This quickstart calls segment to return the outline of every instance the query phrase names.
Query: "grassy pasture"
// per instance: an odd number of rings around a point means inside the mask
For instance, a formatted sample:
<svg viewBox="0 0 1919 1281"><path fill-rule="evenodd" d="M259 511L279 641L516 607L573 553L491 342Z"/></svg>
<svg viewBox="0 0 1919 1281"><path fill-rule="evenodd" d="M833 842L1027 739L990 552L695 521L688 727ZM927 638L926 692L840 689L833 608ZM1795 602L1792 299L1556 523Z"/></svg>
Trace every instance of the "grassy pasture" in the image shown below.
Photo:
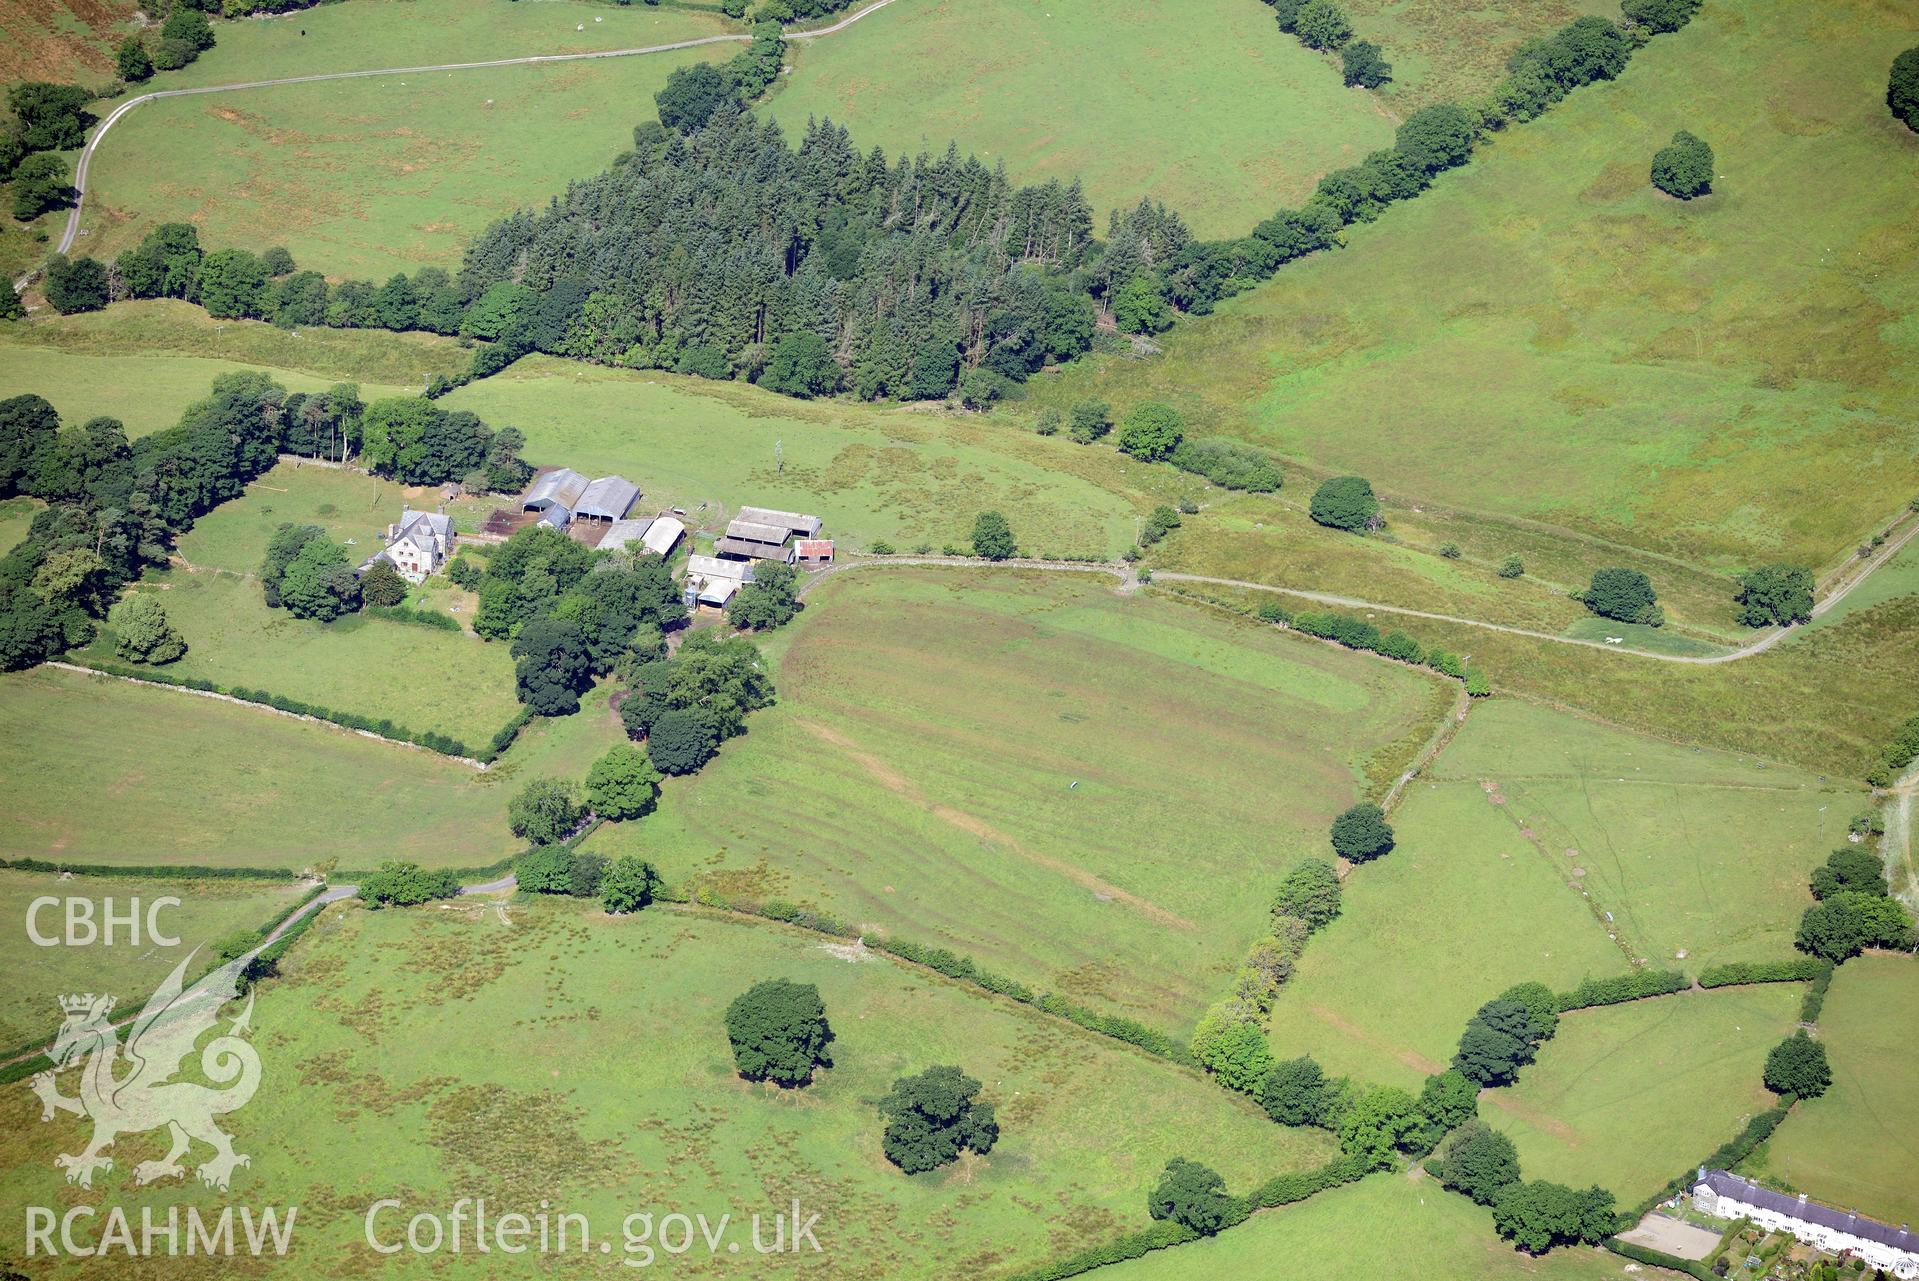
<svg viewBox="0 0 1919 1281"><path fill-rule="evenodd" d="M26 538L34 518L45 505L37 499L21 496L0 500L0 555L4 555Z"/></svg>
<svg viewBox="0 0 1919 1281"><path fill-rule="evenodd" d="M57 874L0 870L0 960L11 979L0 999L0 1047L11 1048L58 1027L62 1017L56 999L67 993L89 991L115 993L123 1008L149 993L191 950L207 947L233 931L260 928L306 891L298 883L209 880L173 881L151 878L78 877L62 882ZM141 918L139 944L130 943L121 924L111 945L41 947L26 932L29 905L40 897L91 899L95 924L103 928L109 900L113 911L125 915L137 899ZM146 909L164 895L180 899L179 905L159 910L160 929L181 940L176 948L153 943L147 935ZM43 937L63 935L64 908L58 905L41 910L34 924ZM189 970L190 977L211 967L211 955L203 951Z"/></svg>
<svg viewBox="0 0 1919 1281"><path fill-rule="evenodd" d="M498 781L429 753L386 745L340 730L182 693L47 669L0 677L0 776L7 780L7 804L0 807L0 850L8 855L107 864L178 864L305 868L334 863L364 868L389 855L457 868L486 865L514 852Z"/></svg>
<svg viewBox="0 0 1919 1281"><path fill-rule="evenodd" d="M1909 543L1828 611L1808 625L1815 628L1830 627L1844 619L1887 602L1919 594L1919 539Z"/></svg>
<svg viewBox="0 0 1919 1281"><path fill-rule="evenodd" d="M1376 1175L1357 1184L1335 1189L1299 1204L1257 1214L1246 1223L1218 1236L1101 1270L1102 1281L1187 1281L1196 1276L1228 1281L1265 1281L1277 1274L1295 1281L1346 1281L1350 1278L1416 1275L1428 1281L1590 1281L1628 1276L1665 1277L1676 1275L1639 1266L1595 1248L1559 1248L1540 1258L1529 1258L1496 1238L1490 1212L1424 1178Z"/></svg>
<svg viewBox="0 0 1919 1281"><path fill-rule="evenodd" d="M967 545L976 512L995 507L1007 514L1023 552L1114 556L1134 538L1136 514L1181 484L1169 469L1130 464L1113 452L1085 450L962 415L878 409L848 403L806 404L748 387L673 375L617 370L536 356L445 398L448 408L472 410L494 425L513 424L527 435L526 456L540 463L562 463L591 474L621 473L641 486L645 511L684 507L698 526L724 523L705 503L729 510L745 504L793 508L821 515L827 533L855 551L886 539L903 552L918 546Z"/></svg>
<svg viewBox="0 0 1919 1281"><path fill-rule="evenodd" d="M1910 957L1868 956L1847 963L1837 975L1819 1018L1835 1081L1826 1096L1800 1103L1763 1150L1756 1174L1830 1204L1855 1208L1859 1213L1895 1224L1919 1221L1919 1190L1912 1177L1919 1155L1914 1136L1919 1117L1919 1078L1914 1075L1910 1031L1919 1021L1919 969Z"/></svg>
<svg viewBox="0 0 1919 1281"><path fill-rule="evenodd" d="M1080 180L1103 229L1107 212L1149 198L1169 204L1203 237L1243 235L1277 208L1303 199L1320 175L1390 143L1394 124L1359 90L1345 89L1334 66L1277 29L1269 10L1238 0L1151 0L1118 6L1093 0L906 0L884 14L788 54L795 72L777 88L767 110L794 135L814 116L845 124L862 147L943 153L951 139L989 165L1003 161L1014 181Z"/></svg>
<svg viewBox="0 0 1919 1281"><path fill-rule="evenodd" d="M171 675L212 680L224 686L266 691L339 710L388 719L411 730L445 732L473 748L482 747L516 711L512 662L505 645L482 642L471 635L355 615L327 624L298 619L264 604L257 579L225 572L151 572L135 590L160 592L171 622L189 644L187 656L168 667ZM111 630L104 628L87 653L112 661Z"/></svg>
<svg viewBox="0 0 1919 1281"><path fill-rule="evenodd" d="M104 85L114 76L113 49L120 37L135 29L133 19L140 6L133 0L13 0L0 10L0 84L29 79Z"/></svg>
<svg viewBox="0 0 1919 1281"><path fill-rule="evenodd" d="M545 0L533 5L491 5L482 0L357 0L343 8L331 5L215 25L219 44L184 69L155 76L153 88L190 87L295 75L643 47L742 30L715 11L644 5L617 7L576 0Z"/></svg>
<svg viewBox="0 0 1919 1281"><path fill-rule="evenodd" d="M1198 1078L1041 1015L879 959L850 965L798 933L658 910L616 921L567 903L493 908L481 904L380 913L332 908L261 997L255 1022L266 1068L260 1093L232 1124L252 1163L234 1182L273 1203L302 1206L290 1270L411 1275L420 1261L375 1255L363 1237L366 1206L388 1194L421 1209L483 1194L495 1213L540 1203L584 1214L613 1251L566 1262L601 1276L623 1275L620 1221L631 1212L733 1214L743 1243L747 1217L801 1200L825 1252L782 1263L752 1254L662 1258L677 1274L884 1276L1006 1275L1146 1223L1145 1194L1164 1161L1179 1152L1206 1151L1235 1185L1325 1161L1333 1149L1322 1135L1277 1129L1251 1106ZM898 1075L952 1062L979 1078L997 1109L1003 1137L989 1157L909 1179L883 1160L875 1101ZM752 981L770 975L818 984L834 1030L833 1067L802 1092L748 1085L736 1079L721 1020L726 1004ZM23 1204L66 1194L51 1158L74 1144L75 1127L37 1124L38 1102L19 1084L0 1092L6 1122L4 1195ZM435 1270L454 1277L541 1275L541 1257L468 1252L435 1257ZM159 1136L123 1136L100 1202L132 1201L128 1168ZM165 1195L207 1208L220 1196L189 1184ZM227 1264L179 1258L181 1275L213 1275Z"/></svg>
<svg viewBox="0 0 1919 1281"><path fill-rule="evenodd" d="M1890 733L1913 712L1911 673L1919 662L1919 598L1908 595L1848 617L1838 625L1803 631L1764 653L1720 666L1682 665L1492 631L1479 627L1419 620L1415 631L1424 643L1472 654L1502 690L1590 713L1616 725L1678 742L1793 764L1811 772L1857 780L1877 760ZM1251 613L1268 593L1168 583L1163 588Z"/></svg>
<svg viewBox="0 0 1919 1281"><path fill-rule="evenodd" d="M597 172L630 144L633 126L654 117L653 96L674 68L725 57L734 46L720 45L626 59L332 81L156 101L126 116L96 155L85 216L89 252L117 252L161 222L192 221L208 248L287 246L301 267L376 281L429 264L457 270L465 244L486 225L522 206L542 203L570 180ZM378 35L360 34L366 51L378 50Z"/></svg>
<svg viewBox="0 0 1919 1281"><path fill-rule="evenodd" d="M1524 1175L1581 1187L1598 1183L1628 1205L1648 1195L1738 1132L1748 1118L1777 1102L1761 1081L1766 1053L1795 1026L1803 985L1775 984L1672 996L1579 1012L1563 1017L1558 1033L1512 1087L1482 1093L1480 1115L1514 1139Z"/></svg>
<svg viewBox="0 0 1919 1281"><path fill-rule="evenodd" d="M1826 567L1919 488L1914 307L1919 301L1919 142L1885 111L1884 70L1913 33L1892 8L1862 0L1810 8L1731 1L1707 6L1686 30L1646 46L1618 80L1580 91L1539 121L1503 132L1466 168L1349 236L1349 248L1286 267L1275 281L1169 334L1160 359L1091 359L1035 391L1042 404L1099 394L1120 407L1157 397L1181 407L1195 433L1241 438L1330 471L1358 471L1408 500L1538 519L1725 570L1777 559ZM1714 145L1721 170L1715 195L1688 204L1670 200L1647 185L1649 156L1683 125Z"/></svg>
<svg viewBox="0 0 1919 1281"><path fill-rule="evenodd" d="M1427 776L1455 784L1494 784L1507 800L1498 811L1560 870L1583 887L1637 954L1656 964L1691 971L1714 963L1789 957L1799 916L1812 901L1805 888L1809 871L1846 840L1848 820L1871 803L1863 790L1746 756L1679 747L1517 700L1499 699L1478 708Z"/></svg>
<svg viewBox="0 0 1919 1281"><path fill-rule="evenodd" d="M654 817L591 839L601 853L635 850L658 862L670 882L815 904L863 927L966 952L992 970L1169 1028L1189 1026L1263 928L1270 894L1291 861L1322 848L1329 818L1400 769L1429 733L1446 691L1405 671L1145 599L1117 597L1104 577L870 569L825 584L774 649L780 698L694 779L670 783Z"/></svg>
<svg viewBox="0 0 1919 1281"><path fill-rule="evenodd" d="M1588 976L1615 974L1628 963L1557 869L1515 831L1501 810L1476 783L1416 781L1392 817L1398 843L1389 855L1354 870L1345 881L1342 916L1316 934L1274 1007L1270 1028L1271 1049L1280 1058L1312 1054L1329 1072L1416 1089L1425 1076L1447 1065L1466 1021L1477 1007L1514 983L1535 979L1563 989Z"/></svg>

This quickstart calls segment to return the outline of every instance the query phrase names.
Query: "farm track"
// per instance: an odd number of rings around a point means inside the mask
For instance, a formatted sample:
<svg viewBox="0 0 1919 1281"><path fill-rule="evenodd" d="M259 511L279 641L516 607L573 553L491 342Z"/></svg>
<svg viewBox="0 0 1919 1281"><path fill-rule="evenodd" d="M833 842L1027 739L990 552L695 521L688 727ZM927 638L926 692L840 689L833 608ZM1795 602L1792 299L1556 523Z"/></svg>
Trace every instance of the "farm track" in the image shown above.
<svg viewBox="0 0 1919 1281"><path fill-rule="evenodd" d="M115 123L142 104L160 99L312 83L394 75L488 69L643 56L727 43L749 43L753 37L745 33L709 36L645 47L575 53L538 55L458 63L366 69L275 78L150 92L128 99L104 117L86 141L75 167L72 185L76 195L55 254L68 254L78 236L85 200L89 167L98 147ZM895 0L874 0L870 4L825 27L809 30L790 30L783 33L786 40L817 40L844 30L873 13L891 5ZM38 268L15 280L16 289L24 289L37 274Z"/></svg>

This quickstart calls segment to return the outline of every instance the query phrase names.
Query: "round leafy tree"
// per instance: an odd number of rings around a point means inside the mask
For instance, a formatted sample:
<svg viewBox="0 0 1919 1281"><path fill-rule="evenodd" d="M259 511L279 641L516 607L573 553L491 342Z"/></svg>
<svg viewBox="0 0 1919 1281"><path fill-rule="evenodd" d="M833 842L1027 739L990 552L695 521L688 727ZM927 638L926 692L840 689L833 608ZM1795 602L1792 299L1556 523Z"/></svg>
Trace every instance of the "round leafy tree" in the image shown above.
<svg viewBox="0 0 1919 1281"><path fill-rule="evenodd" d="M1342 50L1342 64L1343 80L1346 85L1374 89L1379 88L1392 79L1392 67L1385 59L1379 46L1371 41L1359 40L1347 43Z"/></svg>
<svg viewBox="0 0 1919 1281"><path fill-rule="evenodd" d="M1682 130L1675 133L1670 144L1655 153L1651 166L1651 180L1656 187L1674 197L1688 200L1710 192L1714 166L1714 155L1709 145L1689 132Z"/></svg>
<svg viewBox="0 0 1919 1281"><path fill-rule="evenodd" d="M1588 590L1577 596L1594 614L1624 622L1661 626L1664 620L1663 612L1657 604L1655 591L1648 576L1641 571L1623 568L1608 568L1594 571Z"/></svg>
<svg viewBox="0 0 1919 1281"><path fill-rule="evenodd" d="M997 511L982 511L977 515L972 534L972 544L975 555L993 561L1005 560L1015 555L1016 547L1013 534L1004 515Z"/></svg>
<svg viewBox="0 0 1919 1281"><path fill-rule="evenodd" d="M1621 13L1634 24L1656 33L1668 33L1680 29L1693 17L1699 7L1701 0L1621 0Z"/></svg>
<svg viewBox="0 0 1919 1281"><path fill-rule="evenodd" d="M1809 622L1813 605L1813 577L1808 569L1798 566L1774 565L1749 571L1739 576L1739 589L1734 600L1742 606L1738 621L1750 627Z"/></svg>
<svg viewBox="0 0 1919 1281"><path fill-rule="evenodd" d="M1282 881L1273 904L1274 914L1295 917L1305 922L1309 930L1321 927L1338 916L1341 904L1341 890L1336 871L1331 863L1323 859L1306 859L1293 868Z"/></svg>
<svg viewBox="0 0 1919 1281"><path fill-rule="evenodd" d="M566 895L573 893L574 854L565 845L542 845L522 854L514 860L513 869L516 883L519 889L529 893Z"/></svg>
<svg viewBox="0 0 1919 1281"><path fill-rule="evenodd" d="M136 592L114 605L108 617L116 635L116 653L132 661L156 665L174 662L185 654L187 647L185 642L171 625L163 605L154 595Z"/></svg>
<svg viewBox="0 0 1919 1281"><path fill-rule="evenodd" d="M619 820L637 818L651 811L658 797L661 775L645 753L629 745L619 745L610 749L590 767L586 780L587 797L594 812L604 818Z"/></svg>
<svg viewBox="0 0 1919 1281"><path fill-rule="evenodd" d="M954 1066L942 1065L896 1081L889 1095L880 1101L879 1109L886 1122L881 1145L888 1159L905 1173L914 1174L932 1170L956 1160L963 1149L984 1155L996 1144L999 1133L992 1104L977 1101L981 1083Z"/></svg>
<svg viewBox="0 0 1919 1281"><path fill-rule="evenodd" d="M817 987L778 979L759 982L731 1002L724 1018L738 1073L745 1079L757 1081L771 1080L786 1089L810 1083L816 1068L832 1066L826 1047L833 1038Z"/></svg>
<svg viewBox="0 0 1919 1281"><path fill-rule="evenodd" d="M1355 475L1326 480L1316 491L1310 503L1310 514L1313 520L1324 526L1355 532L1367 529L1379 514L1379 504L1368 481Z"/></svg>
<svg viewBox="0 0 1919 1281"><path fill-rule="evenodd" d="M1171 1220L1201 1235L1212 1235L1223 1227L1233 1204L1221 1175L1205 1165L1176 1157L1168 1161L1160 1180L1148 1199L1149 1215L1156 1220Z"/></svg>
<svg viewBox="0 0 1919 1281"><path fill-rule="evenodd" d="M1259 1102L1274 1120L1284 1125L1299 1126L1324 1123L1330 1085L1317 1062L1308 1056L1277 1063L1269 1070L1260 1087Z"/></svg>
<svg viewBox="0 0 1919 1281"><path fill-rule="evenodd" d="M1122 452L1143 461L1159 461L1169 456L1182 440L1183 420L1177 410L1161 402L1148 401L1135 406L1125 415L1118 428L1115 443Z"/></svg>
<svg viewBox="0 0 1919 1281"><path fill-rule="evenodd" d="M1481 1205L1490 1205L1502 1190L1520 1179L1520 1169L1516 1148L1505 1135L1473 1120L1461 1126L1447 1143L1440 1154L1439 1178L1443 1186L1462 1193Z"/></svg>
<svg viewBox="0 0 1919 1281"><path fill-rule="evenodd" d="M1294 13L1292 30L1307 47L1322 50L1338 49L1351 36L1351 25L1343 11L1331 0L1307 0Z"/></svg>
<svg viewBox="0 0 1919 1281"><path fill-rule="evenodd" d="M619 915L640 910L652 902L660 887L660 878L653 866L634 855L622 855L607 866L600 880L599 891L603 908L608 914Z"/></svg>
<svg viewBox="0 0 1919 1281"><path fill-rule="evenodd" d="M672 709L662 712L653 723L647 738L648 752L655 766L666 775L684 775L696 772L712 757L716 748L716 736L710 724L695 711L687 709Z"/></svg>
<svg viewBox="0 0 1919 1281"><path fill-rule="evenodd" d="M1338 854L1355 863L1364 862L1390 852L1394 845L1394 832L1379 806L1369 803L1361 803L1353 806L1336 818L1331 827L1331 843Z"/></svg>
<svg viewBox="0 0 1919 1281"><path fill-rule="evenodd" d="M1414 1099L1402 1088L1376 1085L1364 1091L1338 1119L1336 1130L1342 1151L1372 1168L1383 1168L1392 1164L1392 1151L1404 1145L1420 1123Z"/></svg>
<svg viewBox="0 0 1919 1281"><path fill-rule="evenodd" d="M1767 1088L1776 1094L1791 1094L1803 1099L1817 1098L1831 1085L1832 1077L1824 1046L1801 1029L1769 1051L1764 1071L1764 1082Z"/></svg>
<svg viewBox="0 0 1919 1281"><path fill-rule="evenodd" d="M1902 52L1894 61L1890 71L1887 95L1887 104L1893 115L1915 132L1919 132L1919 45Z"/></svg>
<svg viewBox="0 0 1919 1281"><path fill-rule="evenodd" d="M513 833L537 845L557 844L567 839L581 823L584 813L576 787L564 779L548 777L530 780L507 804L507 816Z"/></svg>
<svg viewBox="0 0 1919 1281"><path fill-rule="evenodd" d="M544 716L572 715L579 710L579 695L591 684L591 660L581 628L570 620L545 615L527 623L513 643L510 652L516 660L516 678L519 700L535 713ZM281 594L291 600L294 569L290 568Z"/></svg>

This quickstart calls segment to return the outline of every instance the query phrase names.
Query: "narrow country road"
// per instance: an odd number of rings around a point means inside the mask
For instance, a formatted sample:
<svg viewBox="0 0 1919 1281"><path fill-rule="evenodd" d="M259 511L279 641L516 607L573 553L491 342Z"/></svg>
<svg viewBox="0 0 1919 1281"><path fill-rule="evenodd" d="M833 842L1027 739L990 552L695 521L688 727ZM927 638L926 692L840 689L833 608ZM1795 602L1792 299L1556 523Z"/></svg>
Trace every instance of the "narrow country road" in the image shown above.
<svg viewBox="0 0 1919 1281"><path fill-rule="evenodd" d="M91 163L96 151L114 124L140 105L160 99L320 82L406 74L419 74L643 56L717 44L750 42L752 36L742 33L717 35L643 47L590 52L536 55L481 61L321 73L197 87L151 91L126 100L104 117L88 138L76 164L72 186L77 193L55 253L67 254L78 237ZM785 40L814 40L835 34L896 1L876 0L828 26L808 31L787 31ZM37 273L38 268L15 280L15 289L24 289Z"/></svg>
<svg viewBox="0 0 1919 1281"><path fill-rule="evenodd" d="M1279 586L1273 584L1169 571L1151 571L1151 581L1187 582L1288 595L1320 604L1419 618L1660 661L1706 666L1733 662L1762 653L1794 633L1791 628L1771 627L1743 646L1714 655L1681 655L1669 654L1423 610L1383 604L1354 597ZM1123 593L1135 590L1141 584L1133 567L1123 562L1079 562L1015 559L989 563L973 557L930 556L892 556L840 562L812 574L798 591L802 597L821 580L832 575L868 567L905 566L934 566L984 568L1021 568L1060 571L1104 573L1121 579ZM1848 577L1844 569L1832 578L1833 588L1813 605L1814 619L1826 613L1919 535L1919 513L1906 517L1904 530L1892 535L1873 556L1859 562L1859 572Z"/></svg>

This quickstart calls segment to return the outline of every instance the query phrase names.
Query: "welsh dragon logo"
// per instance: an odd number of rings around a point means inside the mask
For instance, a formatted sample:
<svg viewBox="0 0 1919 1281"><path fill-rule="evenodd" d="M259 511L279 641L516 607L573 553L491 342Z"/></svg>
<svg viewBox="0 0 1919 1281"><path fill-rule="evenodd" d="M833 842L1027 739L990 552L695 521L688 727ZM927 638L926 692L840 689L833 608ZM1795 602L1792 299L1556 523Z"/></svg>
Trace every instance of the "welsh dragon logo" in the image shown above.
<svg viewBox="0 0 1919 1281"><path fill-rule="evenodd" d="M225 1191L235 1167L251 1164L214 1120L245 1105L258 1088L262 1067L254 1047L242 1037L250 1030L252 995L224 1034L218 1035L199 1052L200 1071L213 1086L177 1079L202 1036L217 1025L222 1007L237 999L246 957L236 958L183 991L183 977L193 957L190 953L151 996L122 1046L110 1017L115 998L90 994L59 998L66 1019L47 1052L56 1067L32 1078L32 1088L42 1103L43 1122L63 1110L92 1120L93 1137L81 1153L56 1157L69 1182L90 1188L95 1170L111 1170L114 1161L101 1153L120 1135L167 1127L171 1146L163 1159L141 1162L134 1170L137 1185L185 1175L180 1161L197 1139L215 1151L195 1172L204 1184ZM62 1096L56 1083L59 1072L80 1063L79 1097Z"/></svg>

